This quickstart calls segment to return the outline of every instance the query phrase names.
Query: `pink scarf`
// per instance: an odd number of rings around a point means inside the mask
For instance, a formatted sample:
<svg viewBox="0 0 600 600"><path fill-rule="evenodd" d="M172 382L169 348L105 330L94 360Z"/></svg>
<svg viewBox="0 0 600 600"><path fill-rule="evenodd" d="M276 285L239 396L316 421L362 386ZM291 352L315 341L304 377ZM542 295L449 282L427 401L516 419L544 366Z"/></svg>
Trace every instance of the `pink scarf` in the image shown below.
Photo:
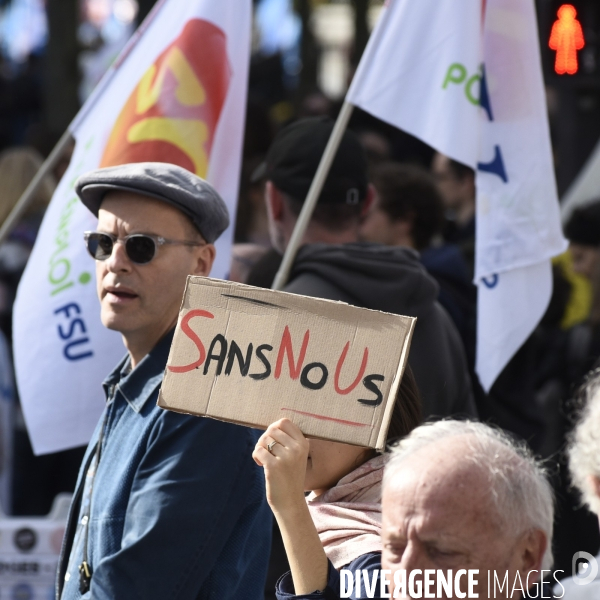
<svg viewBox="0 0 600 600"><path fill-rule="evenodd" d="M308 506L327 557L338 570L365 553L382 551L381 537L381 485L386 456L380 455L368 461L341 479L338 484L318 497L311 493L307 498Z"/></svg>

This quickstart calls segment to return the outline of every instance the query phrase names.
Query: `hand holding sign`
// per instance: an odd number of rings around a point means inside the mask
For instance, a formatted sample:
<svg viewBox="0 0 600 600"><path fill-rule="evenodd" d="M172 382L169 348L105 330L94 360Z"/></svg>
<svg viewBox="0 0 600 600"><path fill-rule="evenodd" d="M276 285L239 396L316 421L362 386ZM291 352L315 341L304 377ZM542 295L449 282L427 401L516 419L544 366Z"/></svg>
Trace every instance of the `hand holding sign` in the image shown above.
<svg viewBox="0 0 600 600"><path fill-rule="evenodd" d="M252 456L258 465L264 467L267 499L273 512L278 513L293 512L301 507L305 508L305 500L304 496L307 467L307 462L309 455L309 442L298 427L288 419L284 418L270 425L264 434L259 438Z"/></svg>
<svg viewBox="0 0 600 600"><path fill-rule="evenodd" d="M324 589L327 582L328 562L305 500L304 491L310 485L307 470L311 470L310 443L304 436L301 430L288 419L284 418L270 425L258 441L253 456L256 462L264 467L267 499L277 521L291 569L295 589L298 594L305 594L317 589ZM361 450L354 447L332 442L322 442L331 446L346 447ZM347 470L352 470L352 464L347 464Z"/></svg>
<svg viewBox="0 0 600 600"><path fill-rule="evenodd" d="M191 276L188 282L158 403L163 408L263 428L284 417L293 420L307 436L380 449L384 447L393 407L393 403L404 369L416 319L353 307L343 303L260 289L234 283Z"/></svg>

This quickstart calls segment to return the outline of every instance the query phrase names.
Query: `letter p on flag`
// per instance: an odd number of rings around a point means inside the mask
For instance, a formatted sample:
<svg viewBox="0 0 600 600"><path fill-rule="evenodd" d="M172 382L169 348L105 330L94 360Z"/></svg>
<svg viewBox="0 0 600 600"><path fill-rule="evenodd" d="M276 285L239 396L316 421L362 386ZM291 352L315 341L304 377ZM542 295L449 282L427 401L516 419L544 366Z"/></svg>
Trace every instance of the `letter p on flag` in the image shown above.
<svg viewBox="0 0 600 600"><path fill-rule="evenodd" d="M96 229L96 220L74 195L74 183L81 174L99 167L146 161L174 163L208 180L219 191L233 216L236 210L246 103L252 16L252 0L160 0L79 112L69 129L76 142L73 158L50 203L18 291L14 312L14 344L16 376L25 419L36 455L87 444L104 406L102 380L111 372L125 352L120 336L102 326L95 286L91 281L94 263L85 250L82 231ZM55 310L70 303L79 305L90 347L90 356L75 363L64 359ZM232 237L231 227L217 241L217 258L210 275L221 279L228 276ZM69 265L69 278L60 288L53 287L48 270L48 256L55 256Z"/></svg>
<svg viewBox="0 0 600 600"><path fill-rule="evenodd" d="M488 391L501 371L537 325L548 306L552 289L551 259L568 247L562 233L552 158L534 1L464 0L459 9L455 0L391 0L381 15L369 41L345 100L422 140L441 153L472 168L476 173L476 237L475 282L478 287L478 308L476 369L483 387Z"/></svg>

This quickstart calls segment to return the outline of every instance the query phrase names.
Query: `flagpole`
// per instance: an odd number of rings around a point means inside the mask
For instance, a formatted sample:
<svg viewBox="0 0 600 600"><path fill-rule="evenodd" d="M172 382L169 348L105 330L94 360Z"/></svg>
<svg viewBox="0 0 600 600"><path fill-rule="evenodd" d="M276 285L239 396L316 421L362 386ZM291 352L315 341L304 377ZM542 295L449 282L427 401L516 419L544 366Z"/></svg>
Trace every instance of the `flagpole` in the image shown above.
<svg viewBox="0 0 600 600"><path fill-rule="evenodd" d="M351 103L344 101L325 149L292 234L283 257L282 262L276 275L272 286L272 290L282 290L287 283L292 266L319 197L346 128L354 107Z"/></svg>
<svg viewBox="0 0 600 600"><path fill-rule="evenodd" d="M19 199L9 214L0 228L0 245L4 242L17 224L35 197L44 180L51 172L63 156L67 148L73 140L69 127L68 127L49 155L43 163Z"/></svg>

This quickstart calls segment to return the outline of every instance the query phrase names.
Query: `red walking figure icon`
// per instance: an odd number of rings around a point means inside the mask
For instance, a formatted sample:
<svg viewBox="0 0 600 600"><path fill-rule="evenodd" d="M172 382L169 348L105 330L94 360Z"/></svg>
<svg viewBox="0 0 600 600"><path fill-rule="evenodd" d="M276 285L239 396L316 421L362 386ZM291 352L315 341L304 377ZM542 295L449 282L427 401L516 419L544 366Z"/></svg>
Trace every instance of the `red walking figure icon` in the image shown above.
<svg viewBox="0 0 600 600"><path fill-rule="evenodd" d="M577 51L582 49L585 44L583 32L581 25L576 17L577 12L574 6L569 4L563 4L558 11L558 19L553 25L549 42L549 47L557 52L555 64L555 70L557 74L575 74L578 70L578 62Z"/></svg>

